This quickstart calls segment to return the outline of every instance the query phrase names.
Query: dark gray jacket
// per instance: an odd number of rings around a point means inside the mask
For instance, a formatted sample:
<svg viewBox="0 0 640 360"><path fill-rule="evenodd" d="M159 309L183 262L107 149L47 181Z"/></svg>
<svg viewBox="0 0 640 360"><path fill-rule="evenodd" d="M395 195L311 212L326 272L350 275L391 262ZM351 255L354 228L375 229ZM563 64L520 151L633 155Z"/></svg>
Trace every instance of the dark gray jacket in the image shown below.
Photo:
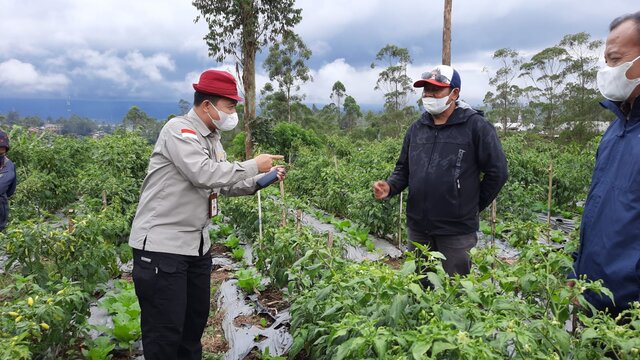
<svg viewBox="0 0 640 360"><path fill-rule="evenodd" d="M407 210L408 226L413 230L426 232L432 235L459 235L472 233L478 230L479 224L478 213L491 203L507 180L508 175L506 158L494 127L484 119L482 112L466 107L458 106L445 124L436 126L431 115L425 112L420 119L411 125L406 134L400 156L394 171L387 181L391 188L389 197L398 194L408 186L409 190Z"/></svg>

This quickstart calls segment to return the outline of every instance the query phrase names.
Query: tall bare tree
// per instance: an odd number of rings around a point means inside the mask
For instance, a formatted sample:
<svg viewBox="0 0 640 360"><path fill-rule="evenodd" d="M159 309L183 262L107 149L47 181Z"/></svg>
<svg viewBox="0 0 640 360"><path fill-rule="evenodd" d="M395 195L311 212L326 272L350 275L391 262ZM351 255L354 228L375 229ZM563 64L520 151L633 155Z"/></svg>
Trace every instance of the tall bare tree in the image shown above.
<svg viewBox="0 0 640 360"><path fill-rule="evenodd" d="M237 64L242 64L242 82L244 90L245 103L244 112L245 144L245 158L250 158L253 152L252 131L256 116L255 60L257 51L268 44L277 41L279 37L292 29L301 19L301 9L294 8L295 0L272 1L268 0L193 0L192 3L200 13L193 21L198 22L201 18L208 23L209 32L204 38L209 48L209 55L219 62L224 61L227 56L234 56Z"/></svg>

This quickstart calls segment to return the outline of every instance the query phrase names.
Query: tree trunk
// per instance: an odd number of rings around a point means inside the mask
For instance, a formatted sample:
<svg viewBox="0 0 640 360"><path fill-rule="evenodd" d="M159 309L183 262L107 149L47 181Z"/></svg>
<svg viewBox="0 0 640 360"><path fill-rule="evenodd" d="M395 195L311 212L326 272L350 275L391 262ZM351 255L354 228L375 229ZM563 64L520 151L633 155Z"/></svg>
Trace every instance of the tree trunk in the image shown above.
<svg viewBox="0 0 640 360"><path fill-rule="evenodd" d="M290 123L292 122L291 113L291 97L290 93L291 93L289 86L287 89L287 102L288 118L288 122Z"/></svg>
<svg viewBox="0 0 640 360"><path fill-rule="evenodd" d="M442 64L447 65L451 65L451 26L452 4L452 0L445 0L444 13L443 36L443 45L442 60Z"/></svg>
<svg viewBox="0 0 640 360"><path fill-rule="evenodd" d="M256 117L255 68L255 60L257 48L256 31L257 16L254 12L254 5L252 1L243 1L242 3L242 52L243 74L242 74L245 97L244 129L245 133L245 159L252 158L253 149L252 134L252 130Z"/></svg>

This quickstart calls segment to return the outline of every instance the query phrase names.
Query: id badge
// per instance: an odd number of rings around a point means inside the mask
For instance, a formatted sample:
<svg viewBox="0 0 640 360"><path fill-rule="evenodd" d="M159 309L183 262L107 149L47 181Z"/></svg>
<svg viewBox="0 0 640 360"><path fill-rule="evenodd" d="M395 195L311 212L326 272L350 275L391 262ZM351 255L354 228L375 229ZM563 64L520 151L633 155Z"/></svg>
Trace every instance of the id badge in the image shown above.
<svg viewBox="0 0 640 360"><path fill-rule="evenodd" d="M219 213L218 205L217 200L217 195L216 193L212 193L209 197L209 201L208 212L209 217L212 218L218 215Z"/></svg>

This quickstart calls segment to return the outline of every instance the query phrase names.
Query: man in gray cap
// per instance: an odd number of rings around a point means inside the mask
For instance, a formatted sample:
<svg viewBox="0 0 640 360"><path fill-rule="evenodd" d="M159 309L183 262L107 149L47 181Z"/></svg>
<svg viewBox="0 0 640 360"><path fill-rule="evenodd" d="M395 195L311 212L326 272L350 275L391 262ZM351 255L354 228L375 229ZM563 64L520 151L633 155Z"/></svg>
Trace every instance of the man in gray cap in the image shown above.
<svg viewBox="0 0 640 360"><path fill-rule="evenodd" d="M217 199L219 194L233 196L254 194L258 189L257 180L266 172L277 170L279 180L285 179L284 167L273 167L273 161L284 157L264 154L243 162L228 162L220 141L220 131L231 131L238 122L236 104L242 100L238 95L235 78L229 72L209 70L202 73L198 83L194 84L194 107L184 116L173 118L161 130L150 159L148 171L142 186L140 200L132 226L129 242L134 254L133 278L141 309L142 340L145 359L200 359L202 354L201 337L209 315L211 258L208 228L210 218L218 214Z"/></svg>

